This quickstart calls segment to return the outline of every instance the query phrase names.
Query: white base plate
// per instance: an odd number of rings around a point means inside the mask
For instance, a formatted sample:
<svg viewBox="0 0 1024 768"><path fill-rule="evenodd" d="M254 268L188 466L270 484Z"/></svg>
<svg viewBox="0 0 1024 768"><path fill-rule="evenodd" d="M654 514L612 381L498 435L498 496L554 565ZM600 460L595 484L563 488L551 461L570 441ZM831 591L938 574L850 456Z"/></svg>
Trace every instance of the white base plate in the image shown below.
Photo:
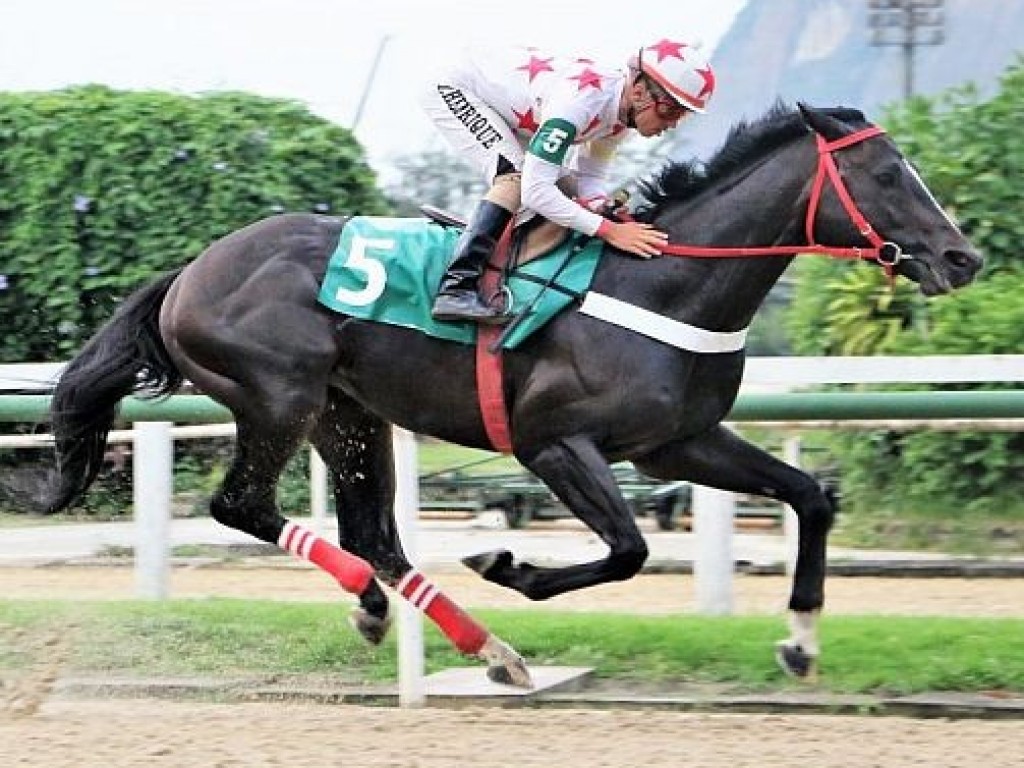
<svg viewBox="0 0 1024 768"><path fill-rule="evenodd" d="M592 673L592 668L580 667L531 667L530 672L535 688L527 689L495 683L487 678L485 666L449 668L428 676L424 680L425 693L427 697L438 696L447 697L526 697L542 692L546 692L580 683Z"/></svg>

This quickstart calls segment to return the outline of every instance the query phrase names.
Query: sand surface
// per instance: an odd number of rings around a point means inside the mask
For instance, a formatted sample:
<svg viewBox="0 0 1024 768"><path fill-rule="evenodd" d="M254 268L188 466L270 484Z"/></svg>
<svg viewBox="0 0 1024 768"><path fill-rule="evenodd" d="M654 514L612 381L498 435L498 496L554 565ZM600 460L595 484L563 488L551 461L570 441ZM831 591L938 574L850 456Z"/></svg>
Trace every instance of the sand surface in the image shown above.
<svg viewBox="0 0 1024 768"><path fill-rule="evenodd" d="M931 720L865 716L702 714L663 711L470 708L408 710L347 705L326 706L264 703L218 704L140 700L75 701L31 696L27 698L0 709L0 764L6 767L73 768L167 767L356 766L363 768L519 767L552 766L679 768L784 768L806 763L819 768L941 766L945 768L983 764L988 768L1024 766L1024 727L1019 721ZM833 578L828 584L829 610L834 613L890 613L907 615L1024 616L1020 583L1015 580ZM346 601L330 580L308 568L237 563L230 566L175 568L171 582L172 595L183 598L223 596ZM0 568L0 587L8 598L123 599L133 596L133 571L128 567ZM691 577L651 575L538 604L561 610L598 610L664 614L692 610L693 584ZM466 574L444 571L433 578L465 606L515 607L528 604L523 598ZM774 577L738 577L735 588L738 613L782 613L789 581ZM35 677L36 693L52 681L59 658Z"/></svg>
<svg viewBox="0 0 1024 768"><path fill-rule="evenodd" d="M326 765L368 768L516 767L659 768L789 768L803 764L824 768L908 768L915 766L1017 768L1024 763L1024 743L1019 722L915 720L891 717L693 714L667 712L504 709L488 708L403 710L388 708L270 704L211 704L119 701L50 703L29 719L0 719L0 734L5 766L56 768L117 768L142 765L164 768L289 766L319 768Z"/></svg>

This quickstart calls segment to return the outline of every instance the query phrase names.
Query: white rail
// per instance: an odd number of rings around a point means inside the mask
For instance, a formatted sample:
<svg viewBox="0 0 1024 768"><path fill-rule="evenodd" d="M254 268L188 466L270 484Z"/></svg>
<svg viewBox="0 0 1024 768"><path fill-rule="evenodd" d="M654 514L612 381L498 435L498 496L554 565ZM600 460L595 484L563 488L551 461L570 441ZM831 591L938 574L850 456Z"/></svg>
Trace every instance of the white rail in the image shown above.
<svg viewBox="0 0 1024 768"><path fill-rule="evenodd" d="M745 386L772 386L790 388L829 384L889 384L894 383L939 384L999 382L1024 382L1024 355L969 355L961 356L795 357L791 356L769 357L752 357L747 360L743 380Z"/></svg>

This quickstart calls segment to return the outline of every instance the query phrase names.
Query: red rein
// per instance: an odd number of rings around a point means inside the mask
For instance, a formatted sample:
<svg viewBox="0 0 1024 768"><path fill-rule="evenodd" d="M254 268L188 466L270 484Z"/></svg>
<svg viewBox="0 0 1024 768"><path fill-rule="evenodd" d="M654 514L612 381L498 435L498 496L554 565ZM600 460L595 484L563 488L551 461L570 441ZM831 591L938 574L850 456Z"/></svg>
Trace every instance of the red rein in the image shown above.
<svg viewBox="0 0 1024 768"><path fill-rule="evenodd" d="M901 249L895 243L883 241L861 212L849 193L835 164L832 153L885 133L881 127L871 126L829 143L821 135L816 136L819 160L805 220L806 245L747 247L731 247L699 246L675 243L669 243L662 248L662 255L701 257L732 257L791 256L797 253L812 253L836 257L874 260L881 264L890 278L902 255ZM826 179L830 180L844 208L857 229L871 243L870 247L835 247L815 243L814 226Z"/></svg>

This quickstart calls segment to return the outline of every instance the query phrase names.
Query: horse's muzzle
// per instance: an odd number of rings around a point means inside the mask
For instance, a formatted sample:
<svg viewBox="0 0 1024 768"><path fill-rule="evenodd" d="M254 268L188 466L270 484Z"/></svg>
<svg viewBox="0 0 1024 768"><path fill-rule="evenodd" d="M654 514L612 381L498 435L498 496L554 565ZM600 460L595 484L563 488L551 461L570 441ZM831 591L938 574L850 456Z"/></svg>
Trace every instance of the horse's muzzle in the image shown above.
<svg viewBox="0 0 1024 768"><path fill-rule="evenodd" d="M943 252L942 258L949 266L951 274L950 281L954 287L960 287L971 282L983 266L984 260L981 254L972 250L965 250L951 249Z"/></svg>
<svg viewBox="0 0 1024 768"><path fill-rule="evenodd" d="M931 252L920 250L904 256L897 266L897 272L918 284L922 293L927 296L942 295L968 284L973 280L983 264L983 258L977 251L961 249L947 249L942 252L941 256L935 256Z"/></svg>

